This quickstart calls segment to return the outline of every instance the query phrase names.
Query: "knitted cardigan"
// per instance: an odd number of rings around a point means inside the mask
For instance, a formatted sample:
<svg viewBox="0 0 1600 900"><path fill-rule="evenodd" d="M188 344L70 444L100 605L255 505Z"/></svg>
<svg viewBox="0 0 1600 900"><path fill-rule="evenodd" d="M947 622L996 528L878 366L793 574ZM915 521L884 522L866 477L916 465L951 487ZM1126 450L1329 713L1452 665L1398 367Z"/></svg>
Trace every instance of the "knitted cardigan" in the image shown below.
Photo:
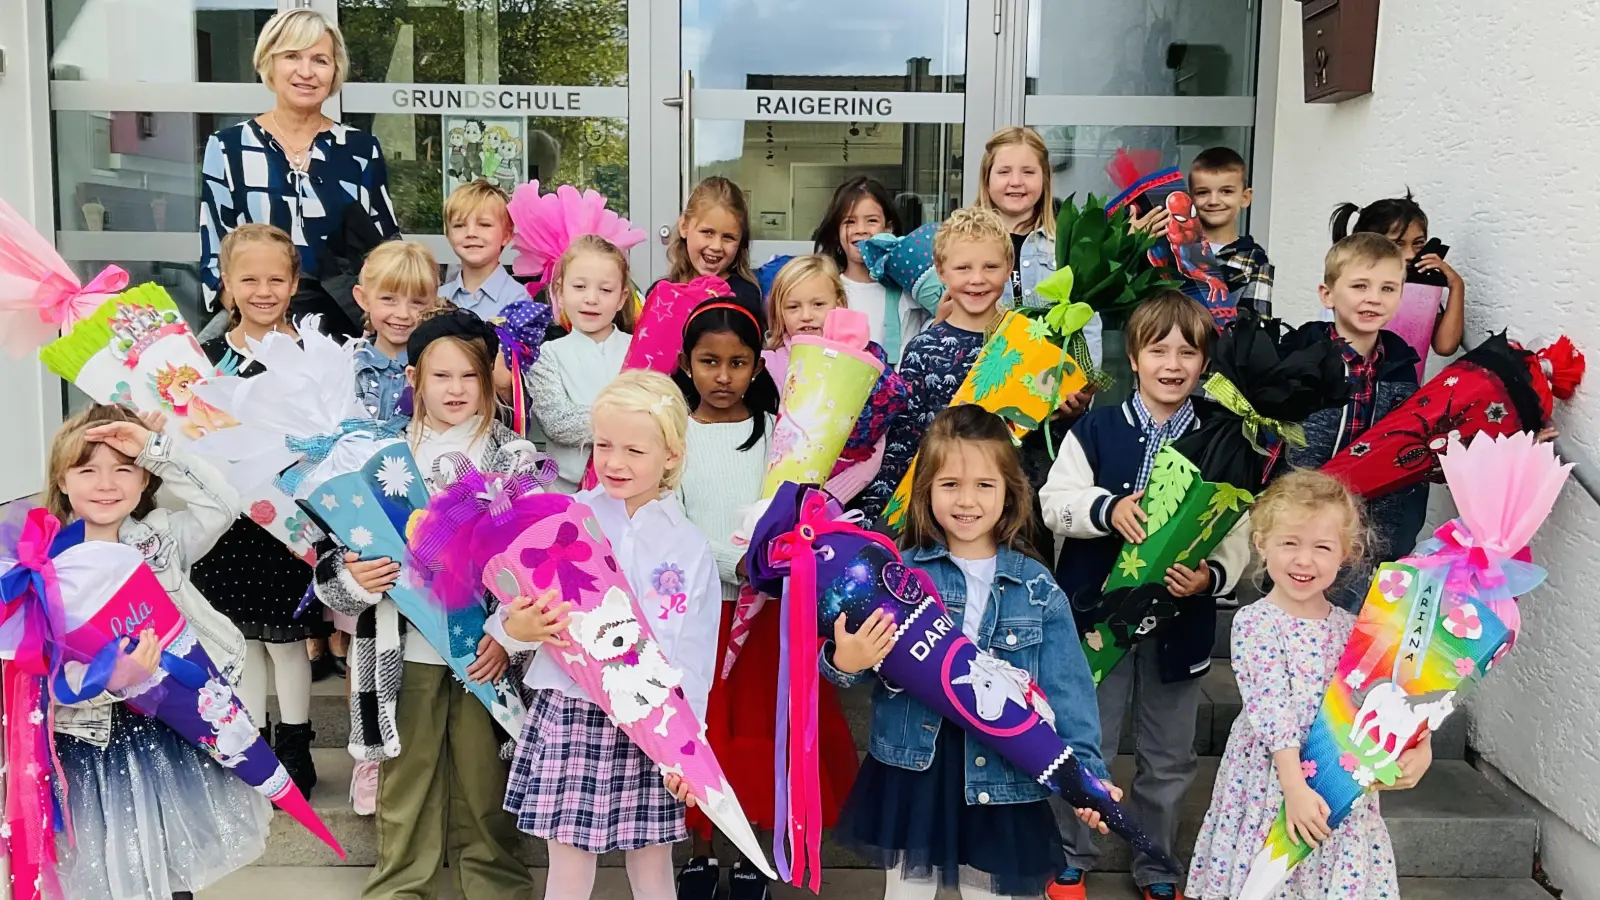
<svg viewBox="0 0 1600 900"><path fill-rule="evenodd" d="M329 539L320 544L314 586L318 598L333 611L357 617L355 634L348 654L350 677L350 735L347 749L355 759L381 761L396 758L401 752L395 713L402 680L407 623L393 604L379 604L383 597L364 591L349 572L344 559L346 549ZM542 458L531 445L501 423L495 421L488 436L482 467L486 470L506 471L516 464L525 469L530 458ZM508 677L519 685L526 658L513 656ZM509 760L516 735L502 735L501 757ZM496 602L492 594L485 594L492 613Z"/></svg>

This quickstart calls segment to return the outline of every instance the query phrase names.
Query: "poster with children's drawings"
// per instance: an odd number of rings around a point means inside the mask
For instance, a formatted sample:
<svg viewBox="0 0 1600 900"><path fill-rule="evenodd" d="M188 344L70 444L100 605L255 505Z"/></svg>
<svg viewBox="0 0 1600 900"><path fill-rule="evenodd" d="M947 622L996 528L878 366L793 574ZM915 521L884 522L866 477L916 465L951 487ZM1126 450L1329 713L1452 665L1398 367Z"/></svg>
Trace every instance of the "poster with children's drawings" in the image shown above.
<svg viewBox="0 0 1600 900"><path fill-rule="evenodd" d="M507 118L444 116L443 123L446 147L443 194L447 197L461 185L481 178L497 186L509 194L520 184L527 180L527 120L523 118Z"/></svg>

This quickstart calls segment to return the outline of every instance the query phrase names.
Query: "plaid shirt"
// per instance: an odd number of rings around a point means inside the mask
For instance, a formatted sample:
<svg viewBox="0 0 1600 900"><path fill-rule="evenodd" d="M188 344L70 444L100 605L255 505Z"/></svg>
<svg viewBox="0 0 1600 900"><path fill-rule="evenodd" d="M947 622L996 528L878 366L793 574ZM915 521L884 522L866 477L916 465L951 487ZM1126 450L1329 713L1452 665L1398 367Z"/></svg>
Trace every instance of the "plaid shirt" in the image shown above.
<svg viewBox="0 0 1600 900"><path fill-rule="evenodd" d="M1347 405L1347 414L1342 420L1338 448L1348 447L1372 424L1371 420L1375 412L1376 391L1379 370L1383 360L1383 345L1381 340L1376 343L1370 355L1364 358L1345 340L1337 334L1333 323L1326 323L1330 336L1338 344L1352 389L1351 397Z"/></svg>
<svg viewBox="0 0 1600 900"><path fill-rule="evenodd" d="M1224 246L1214 248L1214 255L1226 270L1224 276L1236 308L1249 308L1262 317L1270 317L1274 269L1262 247L1246 235Z"/></svg>
<svg viewBox="0 0 1600 900"><path fill-rule="evenodd" d="M1196 420L1192 403L1187 401L1163 423L1156 423L1152 415L1144 404L1139 393L1135 390L1131 403L1138 424L1145 437L1145 448L1134 490L1143 490L1147 485L1155 457L1161 447L1186 433Z"/></svg>

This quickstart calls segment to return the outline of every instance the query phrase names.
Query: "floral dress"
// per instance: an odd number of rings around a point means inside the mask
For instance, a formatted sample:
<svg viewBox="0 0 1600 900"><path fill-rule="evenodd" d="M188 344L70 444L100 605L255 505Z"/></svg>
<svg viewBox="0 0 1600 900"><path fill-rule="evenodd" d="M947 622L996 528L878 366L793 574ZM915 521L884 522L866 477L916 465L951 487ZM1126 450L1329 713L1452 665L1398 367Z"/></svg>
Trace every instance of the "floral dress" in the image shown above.
<svg viewBox="0 0 1600 900"><path fill-rule="evenodd" d="M1325 619L1298 619L1265 599L1240 610L1233 625L1233 664L1243 702L1243 713L1235 720L1193 857L1187 895L1202 900L1223 900L1237 896L1279 810L1283 797L1271 756L1276 751L1300 745L1307 735L1355 622L1354 615L1336 606ZM1368 793L1322 845L1293 870L1274 900L1396 900L1400 897L1391 842L1379 812L1378 794Z"/></svg>

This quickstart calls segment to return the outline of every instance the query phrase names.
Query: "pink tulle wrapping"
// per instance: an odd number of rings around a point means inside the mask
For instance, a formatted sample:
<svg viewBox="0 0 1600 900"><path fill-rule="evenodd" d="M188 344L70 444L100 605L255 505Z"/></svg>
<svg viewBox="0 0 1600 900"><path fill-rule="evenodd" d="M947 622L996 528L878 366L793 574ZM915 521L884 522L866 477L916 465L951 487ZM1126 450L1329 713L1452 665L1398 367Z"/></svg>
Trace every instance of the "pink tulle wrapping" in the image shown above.
<svg viewBox="0 0 1600 900"><path fill-rule="evenodd" d="M0 340L9 352L18 357L31 353L57 336L58 331L68 329L80 319L89 316L107 299L126 288L129 280L126 272L115 266L108 266L86 285L82 284L71 268L45 239L9 205L0 199Z"/></svg>
<svg viewBox="0 0 1600 900"><path fill-rule="evenodd" d="M586 234L597 234L623 251L643 242L647 236L642 230L634 228L629 220L606 208L605 196L591 189L581 193L570 185L561 185L552 193L540 194L537 180L518 186L508 206L515 229L513 245L518 252L511 265L515 274L536 279L528 286L529 295L537 294L553 277L554 267L575 239Z"/></svg>
<svg viewBox="0 0 1600 900"><path fill-rule="evenodd" d="M570 498L560 494L525 493L512 499L509 512L497 521L486 512L463 527L455 527L436 516L424 515L407 544L414 549L436 530L453 528L435 556L433 566L417 564L413 570L421 576L434 598L447 609L459 609L479 602L483 596L482 573L488 560L502 552L533 523L560 513L570 505ZM429 512L436 510L437 502L430 502Z"/></svg>

